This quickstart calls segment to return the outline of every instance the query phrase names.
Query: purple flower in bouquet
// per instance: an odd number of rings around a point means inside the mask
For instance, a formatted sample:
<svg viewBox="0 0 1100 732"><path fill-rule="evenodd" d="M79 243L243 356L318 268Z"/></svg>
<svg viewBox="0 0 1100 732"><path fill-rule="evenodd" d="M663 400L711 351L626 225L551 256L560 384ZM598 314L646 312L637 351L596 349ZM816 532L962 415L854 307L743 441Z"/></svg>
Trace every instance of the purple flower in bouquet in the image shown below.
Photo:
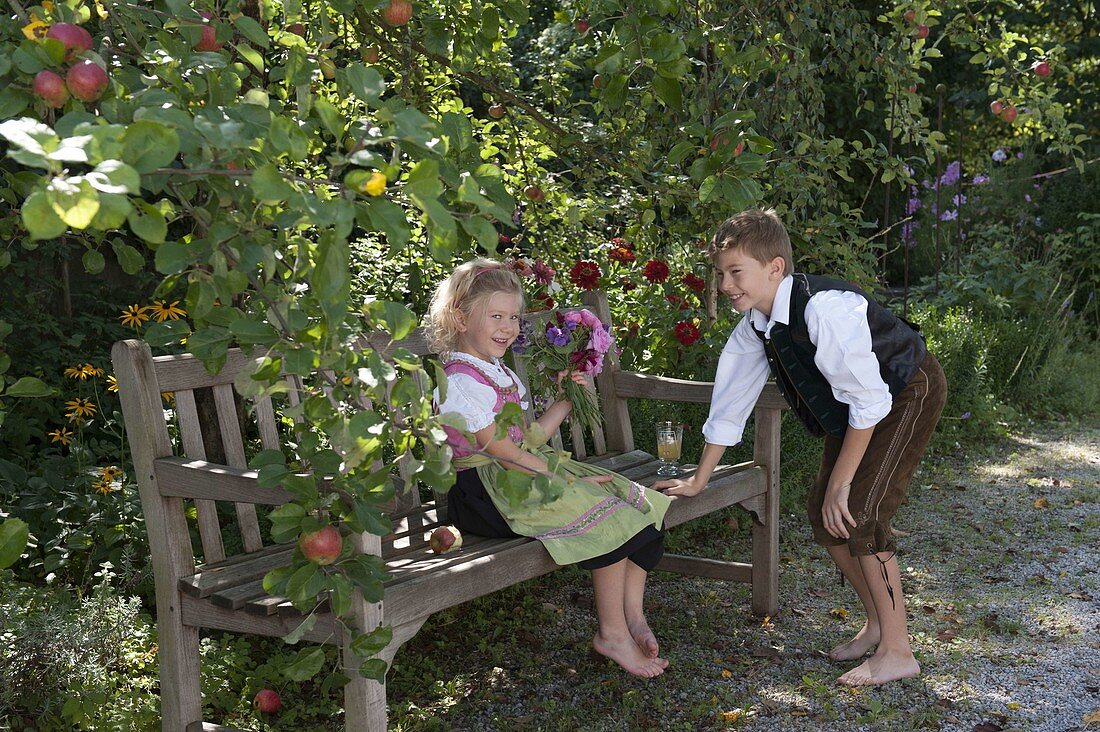
<svg viewBox="0 0 1100 732"><path fill-rule="evenodd" d="M543 382L539 390L555 392L560 389L572 404L574 421L591 428L599 426L603 419L591 388L574 382L569 374L577 372L594 375L601 373L605 355L613 345L608 325L601 322L597 316L585 309L555 311L541 332L541 337L533 338L529 350L531 362L527 371ZM556 384L558 375L565 372L565 376Z"/></svg>

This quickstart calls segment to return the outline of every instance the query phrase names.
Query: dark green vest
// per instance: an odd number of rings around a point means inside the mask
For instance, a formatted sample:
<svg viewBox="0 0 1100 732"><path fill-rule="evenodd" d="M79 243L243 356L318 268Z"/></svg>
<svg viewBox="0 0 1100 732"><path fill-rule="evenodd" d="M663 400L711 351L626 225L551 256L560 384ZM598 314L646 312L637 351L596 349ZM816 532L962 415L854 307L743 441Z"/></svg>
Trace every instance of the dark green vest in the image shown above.
<svg viewBox="0 0 1100 732"><path fill-rule="evenodd" d="M829 435L843 439L848 426L848 405L835 399L829 383L815 365L816 346L810 341L805 316L806 306L813 294L827 290L854 292L868 301L867 317L872 341L872 349L879 363L881 376L893 397L898 396L921 365L927 353L923 338L912 325L886 310L859 289L841 281L813 275L795 274L791 292L789 324L775 323L769 336L751 326L763 343L771 371L781 392L799 418L814 436Z"/></svg>

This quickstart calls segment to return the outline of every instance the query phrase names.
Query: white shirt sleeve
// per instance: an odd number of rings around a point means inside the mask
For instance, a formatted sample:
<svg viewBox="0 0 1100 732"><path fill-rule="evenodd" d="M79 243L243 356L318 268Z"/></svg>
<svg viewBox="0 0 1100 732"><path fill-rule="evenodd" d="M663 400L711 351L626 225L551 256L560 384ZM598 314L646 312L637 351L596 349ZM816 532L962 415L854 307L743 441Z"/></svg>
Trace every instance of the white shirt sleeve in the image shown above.
<svg viewBox="0 0 1100 732"><path fill-rule="evenodd" d="M709 416L703 428L703 434L707 443L733 447L741 441L747 420L768 378L769 370L763 344L750 327L750 316L746 315L735 327L722 351L717 368Z"/></svg>
<svg viewBox="0 0 1100 732"><path fill-rule="evenodd" d="M494 407L498 396L493 388L464 373L457 373L447 376L447 400L438 406L441 414L452 413L459 415L464 419L470 432L476 432L492 424L495 419ZM435 397L438 401L438 389Z"/></svg>
<svg viewBox="0 0 1100 732"><path fill-rule="evenodd" d="M809 337L816 347L815 364L830 384L833 396L839 401L849 405L849 426L859 429L873 427L889 413L892 406L892 398L888 387L881 376L879 362L872 349L872 340L867 315L867 299L854 292L827 290L813 295L807 304L805 314Z"/></svg>

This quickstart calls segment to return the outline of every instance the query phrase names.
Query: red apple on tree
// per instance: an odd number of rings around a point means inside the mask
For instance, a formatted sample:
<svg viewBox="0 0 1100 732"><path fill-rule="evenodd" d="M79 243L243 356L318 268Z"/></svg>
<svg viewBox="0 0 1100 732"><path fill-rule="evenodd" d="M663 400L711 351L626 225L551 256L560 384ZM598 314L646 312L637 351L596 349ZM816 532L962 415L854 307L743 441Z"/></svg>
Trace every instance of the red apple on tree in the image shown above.
<svg viewBox="0 0 1100 732"><path fill-rule="evenodd" d="M542 202L545 198L545 192L537 185L530 185L525 188L524 193L528 199L534 202Z"/></svg>
<svg viewBox="0 0 1100 732"><path fill-rule="evenodd" d="M401 26L408 23L411 19L413 10L410 0L391 0L390 4L382 9L382 15L385 22L390 25L395 26Z"/></svg>
<svg viewBox="0 0 1100 732"><path fill-rule="evenodd" d="M296 22L291 24L286 27L286 31L294 34L304 38L305 36L305 29L304 25L300 22Z"/></svg>
<svg viewBox="0 0 1100 732"><path fill-rule="evenodd" d="M928 37L930 32L928 25L921 25L917 26L916 35L918 39L924 39Z"/></svg>
<svg viewBox="0 0 1100 732"><path fill-rule="evenodd" d="M1015 106L1009 103L1003 110L1000 117L1010 124L1016 120L1018 116L1018 112Z"/></svg>
<svg viewBox="0 0 1100 732"><path fill-rule="evenodd" d="M90 60L83 60L71 67L66 77L66 85L74 97L86 102L93 102L100 97L109 80L106 71Z"/></svg>
<svg viewBox="0 0 1100 732"><path fill-rule="evenodd" d="M575 22L574 26L577 33L581 35L585 35L589 31L590 27L590 21L586 18L580 18Z"/></svg>
<svg viewBox="0 0 1100 732"><path fill-rule="evenodd" d="M488 112L489 116L495 119L501 119L505 114L505 109L503 105L498 103L492 105L488 108Z"/></svg>
<svg viewBox="0 0 1100 732"><path fill-rule="evenodd" d="M46 33L46 37L60 41L66 48L65 60L70 61L80 52L91 50L93 43L92 37L88 31L77 25L69 23L58 23L51 26Z"/></svg>
<svg viewBox="0 0 1100 732"><path fill-rule="evenodd" d="M1044 77L1051 76L1052 70L1049 63L1045 61L1036 61L1032 66L1033 71L1037 76Z"/></svg>
<svg viewBox="0 0 1100 732"><path fill-rule="evenodd" d="M41 70L34 78L32 86L34 94L40 98L51 108L61 108L69 98L70 94L61 76L51 70Z"/></svg>
<svg viewBox="0 0 1100 732"><path fill-rule="evenodd" d="M1004 106L1000 100L995 100L990 103L990 112L997 116L1000 116Z"/></svg>
<svg viewBox="0 0 1100 732"><path fill-rule="evenodd" d="M911 24L915 21L916 13L915 9L909 8L904 14L904 19L907 23Z"/></svg>
<svg viewBox="0 0 1100 732"><path fill-rule="evenodd" d="M381 56L380 51L377 46L368 46L361 49L361 57L364 62L373 64L378 62Z"/></svg>
<svg viewBox="0 0 1100 732"><path fill-rule="evenodd" d="M203 11L201 14L205 21L201 29L201 35L199 41L194 44L193 50L204 52L211 52L220 50L223 44L216 40L216 25L213 21L213 15L208 11Z"/></svg>
<svg viewBox="0 0 1100 732"><path fill-rule="evenodd" d="M599 74L595 74L593 78L593 86L597 89L602 89L604 85L603 77Z"/></svg>
<svg viewBox="0 0 1100 732"><path fill-rule="evenodd" d="M281 708L282 704L280 696L276 691L267 688L259 690L254 698L254 703L256 707L261 713L268 714L276 714Z"/></svg>
<svg viewBox="0 0 1100 732"><path fill-rule="evenodd" d="M332 564L339 556L342 546L342 541L340 533L336 527L330 525L313 532L303 532L299 538L298 546L305 558L315 564L323 566Z"/></svg>

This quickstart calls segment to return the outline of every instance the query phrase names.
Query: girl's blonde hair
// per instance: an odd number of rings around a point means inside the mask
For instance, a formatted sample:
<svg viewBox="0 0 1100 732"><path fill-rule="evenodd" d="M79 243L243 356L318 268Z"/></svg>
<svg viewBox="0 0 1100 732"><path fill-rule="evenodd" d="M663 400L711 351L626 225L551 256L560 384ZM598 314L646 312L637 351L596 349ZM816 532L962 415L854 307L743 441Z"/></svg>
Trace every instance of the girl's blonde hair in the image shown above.
<svg viewBox="0 0 1100 732"><path fill-rule="evenodd" d="M461 265L437 287L430 304L426 324L430 348L445 359L455 350L460 333L457 314L460 310L469 320L475 310L495 294L500 293L514 294L518 296L522 307L524 294L521 282L517 274L498 261L485 258L478 258Z"/></svg>

